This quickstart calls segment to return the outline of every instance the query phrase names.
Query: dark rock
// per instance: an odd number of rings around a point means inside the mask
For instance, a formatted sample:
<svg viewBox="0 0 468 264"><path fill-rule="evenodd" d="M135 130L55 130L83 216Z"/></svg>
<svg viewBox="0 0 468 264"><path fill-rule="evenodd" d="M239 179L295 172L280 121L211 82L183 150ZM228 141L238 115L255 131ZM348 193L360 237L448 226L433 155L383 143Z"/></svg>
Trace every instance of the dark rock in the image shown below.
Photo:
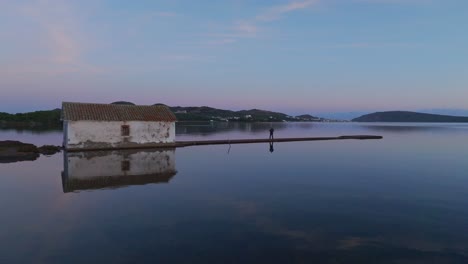
<svg viewBox="0 0 468 264"><path fill-rule="evenodd" d="M19 142L21 141L6 140L4 141L0 141L0 148L15 147L17 147L25 145L29 145L30 144Z"/></svg>
<svg viewBox="0 0 468 264"><path fill-rule="evenodd" d="M38 150L41 154L46 155L52 155L61 151L62 148L58 146L49 145L45 145L43 146L38 148Z"/></svg>
<svg viewBox="0 0 468 264"><path fill-rule="evenodd" d="M39 150L35 145L31 144L25 144L16 148L18 152L28 153L39 153Z"/></svg>
<svg viewBox="0 0 468 264"><path fill-rule="evenodd" d="M21 161L32 161L38 158L39 154L36 146L18 141L13 141L9 140L7 141L0 141L0 163L7 163Z"/></svg>
<svg viewBox="0 0 468 264"><path fill-rule="evenodd" d="M56 153L61 151L61 147L55 146L46 145L39 148L33 144L25 143L18 141L6 140L8 141L0 141L0 163L8 163L22 161L32 161L37 159L41 154L46 155L52 155Z"/></svg>

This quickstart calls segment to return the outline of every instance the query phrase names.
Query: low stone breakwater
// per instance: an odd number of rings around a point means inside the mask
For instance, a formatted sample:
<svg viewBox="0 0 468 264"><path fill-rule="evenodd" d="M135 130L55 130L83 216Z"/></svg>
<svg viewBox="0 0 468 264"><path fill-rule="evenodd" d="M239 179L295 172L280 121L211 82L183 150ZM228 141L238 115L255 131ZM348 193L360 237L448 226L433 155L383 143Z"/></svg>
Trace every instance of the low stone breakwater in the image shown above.
<svg viewBox="0 0 468 264"><path fill-rule="evenodd" d="M31 161L35 160L41 156L39 155L52 155L61 151L62 149L60 146L46 145L39 147L33 144L20 142L20 141L7 140L5 141L0 141L0 163L6 163L22 161Z"/></svg>

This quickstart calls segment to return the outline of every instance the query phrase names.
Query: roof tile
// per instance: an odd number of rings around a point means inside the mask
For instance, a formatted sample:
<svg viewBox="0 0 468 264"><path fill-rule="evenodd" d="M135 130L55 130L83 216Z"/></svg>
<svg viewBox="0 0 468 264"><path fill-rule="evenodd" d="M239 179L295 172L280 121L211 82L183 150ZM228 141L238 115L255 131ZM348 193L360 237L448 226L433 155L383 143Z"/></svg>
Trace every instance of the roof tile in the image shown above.
<svg viewBox="0 0 468 264"><path fill-rule="evenodd" d="M62 102L62 119L72 121L86 120L95 121L156 121L173 122L177 121L176 117L168 107L161 105L145 106L147 105L129 105L107 104L82 103Z"/></svg>

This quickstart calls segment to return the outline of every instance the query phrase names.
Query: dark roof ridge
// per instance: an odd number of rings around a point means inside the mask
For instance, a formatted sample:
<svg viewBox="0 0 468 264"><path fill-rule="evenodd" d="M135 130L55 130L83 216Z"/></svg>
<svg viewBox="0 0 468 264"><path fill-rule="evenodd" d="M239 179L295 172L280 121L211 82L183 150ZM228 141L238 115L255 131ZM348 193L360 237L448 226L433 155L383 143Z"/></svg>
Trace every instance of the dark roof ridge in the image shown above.
<svg viewBox="0 0 468 264"><path fill-rule="evenodd" d="M150 105L145 105L133 104L135 105L127 104L122 104L104 103L95 103L77 102L68 102L65 101L61 103L63 104L61 105L66 104L76 104L93 105L107 105L124 106L132 106L130 107L139 106L165 106L163 105L158 105L154 104Z"/></svg>

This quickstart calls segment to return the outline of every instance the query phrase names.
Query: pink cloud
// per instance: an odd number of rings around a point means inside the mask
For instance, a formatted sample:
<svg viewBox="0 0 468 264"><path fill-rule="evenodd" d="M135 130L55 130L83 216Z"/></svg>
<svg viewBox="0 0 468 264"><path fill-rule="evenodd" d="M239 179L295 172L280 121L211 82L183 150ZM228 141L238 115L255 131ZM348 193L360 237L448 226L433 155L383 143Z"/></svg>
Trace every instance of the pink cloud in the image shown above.
<svg viewBox="0 0 468 264"><path fill-rule="evenodd" d="M234 27L237 32L249 35L254 35L257 33L258 29L258 28L255 24L244 21L241 21L236 23L235 27Z"/></svg>
<svg viewBox="0 0 468 264"><path fill-rule="evenodd" d="M36 31L37 40L28 44L30 49L37 50L36 55L25 59L18 55L15 60L5 65L0 64L0 68L5 68L1 75L18 75L29 74L56 75L66 73L76 72L99 73L103 70L88 63L84 59L85 47L87 47L86 39L79 29L79 24L72 7L68 2L53 2L44 0L30 1L26 4L17 3L11 10L19 17L31 24L30 28Z"/></svg>
<svg viewBox="0 0 468 264"><path fill-rule="evenodd" d="M433 2L433 0L355 0L355 2L373 3L378 4L424 4Z"/></svg>
<svg viewBox="0 0 468 264"><path fill-rule="evenodd" d="M316 4L321 0L304 0L302 1L293 1L282 5L272 6L266 9L258 14L254 17L250 19L246 19L235 22L232 28L231 32L219 34L215 34L216 36L220 37L229 37L229 41L222 42L224 41L215 40L216 43L221 44L227 44L235 42L238 38L256 37L259 31L260 31L259 24L269 22L280 19L284 15L288 13L308 8Z"/></svg>
<svg viewBox="0 0 468 264"><path fill-rule="evenodd" d="M281 16L287 13L307 8L319 2L319 0L308 0L304 1L294 1L284 5L274 6L269 8L264 12L256 16L256 20L263 21L270 21L279 19Z"/></svg>

